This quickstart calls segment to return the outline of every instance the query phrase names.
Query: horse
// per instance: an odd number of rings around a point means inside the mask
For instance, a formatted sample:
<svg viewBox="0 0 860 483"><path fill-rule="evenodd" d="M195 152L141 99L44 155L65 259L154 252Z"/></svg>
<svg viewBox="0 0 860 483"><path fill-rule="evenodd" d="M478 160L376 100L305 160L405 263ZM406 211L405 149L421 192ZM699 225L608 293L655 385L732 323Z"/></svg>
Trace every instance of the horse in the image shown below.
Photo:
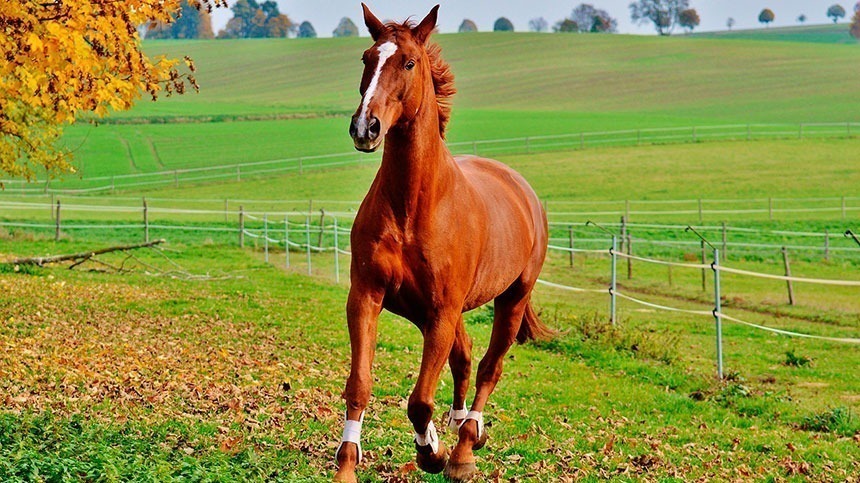
<svg viewBox="0 0 860 483"><path fill-rule="evenodd" d="M423 351L416 385L408 400L407 415L413 426L417 466L428 473L443 473L453 481L468 481L477 471L473 450L483 447L488 435L483 423L483 409L501 376L504 357L513 343L550 338L554 332L541 322L529 301L547 252L548 232L546 214L535 192L521 175L497 161L474 156L452 156L443 140L451 109L450 100L454 93L453 76L437 45L427 42L437 23L438 5L420 22L383 23L362 3L364 20L374 43L362 56L364 67L359 89L361 100L348 129L357 151L374 152L385 140L381 165L357 213L351 235L351 284L345 309L351 348L351 367L343 395L346 403L346 419L340 444L335 453L337 481L356 481L355 468L362 458L360 438L364 415L370 396L378 317L383 309L410 320L423 334ZM494 300L494 318L489 346L477 369L475 396L469 411L464 408L471 372L471 340L464 327L463 313ZM447 360L454 380L453 403L447 415L447 426L457 432L458 441L452 452L440 440L432 419L436 387Z"/></svg>

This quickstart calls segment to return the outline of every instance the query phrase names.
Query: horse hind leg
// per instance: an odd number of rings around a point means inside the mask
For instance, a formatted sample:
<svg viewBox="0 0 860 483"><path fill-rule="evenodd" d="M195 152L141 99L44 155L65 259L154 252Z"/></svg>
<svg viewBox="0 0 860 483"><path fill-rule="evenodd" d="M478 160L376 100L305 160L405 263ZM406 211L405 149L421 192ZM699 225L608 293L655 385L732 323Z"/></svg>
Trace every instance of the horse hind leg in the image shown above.
<svg viewBox="0 0 860 483"><path fill-rule="evenodd" d="M445 476L454 481L467 481L472 478L477 470L473 450L481 448L486 441L487 435L486 430L479 428L482 424L481 414L490 395L501 377L504 358L510 347L517 339L529 302L530 287L524 291L522 285L518 283L496 298L494 320L489 346L486 353L479 364L476 383L476 394L469 415L465 421L460 425L458 442L451 455L445 470Z"/></svg>
<svg viewBox="0 0 860 483"><path fill-rule="evenodd" d="M470 382L471 368L471 356L472 342L465 330L462 314L457 326L454 343L449 358L449 364L453 379L453 398L452 405L446 417L448 428L456 431L466 415L465 400Z"/></svg>

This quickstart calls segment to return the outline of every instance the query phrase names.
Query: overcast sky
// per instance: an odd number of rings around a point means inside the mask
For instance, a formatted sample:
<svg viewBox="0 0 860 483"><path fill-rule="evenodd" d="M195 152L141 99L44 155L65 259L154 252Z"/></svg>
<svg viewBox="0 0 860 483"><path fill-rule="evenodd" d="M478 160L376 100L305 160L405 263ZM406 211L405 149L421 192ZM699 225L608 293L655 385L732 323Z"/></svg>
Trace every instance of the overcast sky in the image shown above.
<svg viewBox="0 0 860 483"><path fill-rule="evenodd" d="M455 32L464 18L473 19L481 31L492 30L493 23L500 16L508 17L518 31L527 31L530 18L543 17L552 25L569 14L580 1L538 0L522 1L504 0L365 0L373 12L381 19L402 20L410 16L421 18L436 4L441 4L438 24L442 33ZM775 26L797 25L797 16L805 14L810 24L830 22L825 12L832 3L840 3L848 13L843 22L848 22L855 0L691 0L690 5L697 10L701 18L700 30L726 30L726 19L733 17L736 22L735 29L752 28L760 26L757 21L758 14L764 8L771 8L775 14ZM349 17L362 28L362 35L367 35L363 24L359 0L277 0L282 13L287 14L294 22L311 21L319 36L329 37L342 17ZM641 34L655 34L651 25L635 25L630 21L629 8L630 0L596 0L584 2L608 11L618 21L620 33ZM220 30L232 15L228 10L218 9L213 17L215 31Z"/></svg>

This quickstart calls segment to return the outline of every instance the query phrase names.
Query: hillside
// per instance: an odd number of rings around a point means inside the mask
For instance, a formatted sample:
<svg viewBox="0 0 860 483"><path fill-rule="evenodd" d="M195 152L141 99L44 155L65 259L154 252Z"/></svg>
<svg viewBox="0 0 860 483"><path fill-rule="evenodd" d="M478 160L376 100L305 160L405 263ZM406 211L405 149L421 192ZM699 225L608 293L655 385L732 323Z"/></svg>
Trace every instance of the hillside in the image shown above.
<svg viewBox="0 0 860 483"><path fill-rule="evenodd" d="M816 43L831 44L857 44L857 40L850 36L848 25L844 23L836 24L829 24L809 25L774 28L766 28L711 32L704 32L692 35L698 38L735 39L742 40L751 40Z"/></svg>
<svg viewBox="0 0 860 483"><path fill-rule="evenodd" d="M436 36L455 72L458 90L448 140L460 141L637 128L749 123L857 121L856 108L845 100L854 94L853 79L860 52L855 46L708 39L689 37L672 37L479 33L467 35L449 34ZM369 46L369 38L353 39L202 41L159 41L145 44L150 54L189 55L197 62L201 93L141 102L136 108L109 121L156 121L160 124L104 125L97 128L84 124L70 128L65 140L75 151L84 176L147 172L187 167L251 162L289 157L351 151L346 119L358 103L357 84L361 73L360 52ZM262 117L265 121L188 123L192 120L220 121Z"/></svg>

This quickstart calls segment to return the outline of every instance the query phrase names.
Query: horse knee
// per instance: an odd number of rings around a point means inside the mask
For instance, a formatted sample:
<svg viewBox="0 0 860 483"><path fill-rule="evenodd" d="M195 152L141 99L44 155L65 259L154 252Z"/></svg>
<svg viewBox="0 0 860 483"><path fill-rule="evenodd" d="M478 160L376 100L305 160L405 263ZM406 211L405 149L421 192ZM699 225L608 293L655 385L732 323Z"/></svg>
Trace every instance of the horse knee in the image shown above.
<svg viewBox="0 0 860 483"><path fill-rule="evenodd" d="M496 381L500 378L502 371L502 362L501 358L494 361L489 360L485 358L479 364L477 374L477 379L479 382Z"/></svg>
<svg viewBox="0 0 860 483"><path fill-rule="evenodd" d="M359 410L364 410L369 402L371 391L371 385L369 381L364 381L357 377L350 377L347 381L346 387L343 396L346 402L348 409Z"/></svg>

